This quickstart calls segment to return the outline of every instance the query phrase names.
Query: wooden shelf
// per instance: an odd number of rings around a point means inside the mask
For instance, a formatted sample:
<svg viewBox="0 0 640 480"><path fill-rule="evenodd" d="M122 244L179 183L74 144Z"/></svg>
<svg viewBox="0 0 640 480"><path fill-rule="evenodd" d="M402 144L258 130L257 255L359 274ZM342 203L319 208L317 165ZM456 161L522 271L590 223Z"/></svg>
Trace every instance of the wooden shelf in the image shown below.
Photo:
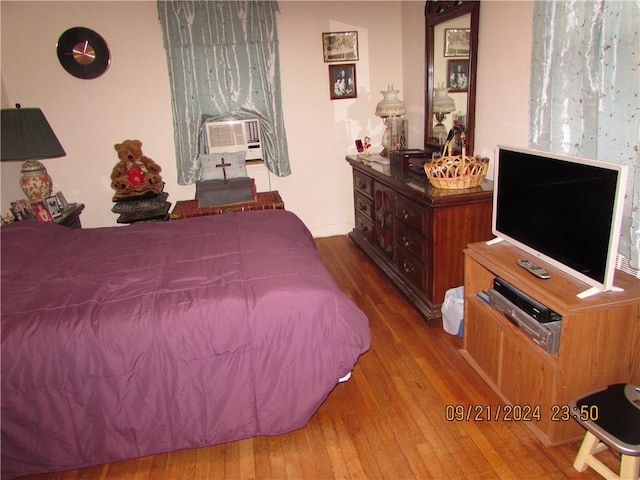
<svg viewBox="0 0 640 480"><path fill-rule="evenodd" d="M561 411L570 399L587 391L613 383L640 383L640 350L637 345L640 334L640 281L623 272L616 272L615 284L624 290L620 292L606 292L582 300L576 296L587 288L585 284L541 261L535 261L552 275L549 280L541 280L531 275L515 263L525 253L503 241L497 244L476 243L469 245L465 252L465 325L463 355L505 402L516 405L540 406L541 420L526 423L546 446L580 439L584 432L572 418L564 418ZM563 316L559 352L551 354L545 351L528 336L504 317L498 310L477 298L476 293L491 287L496 276L501 277L526 294Z"/></svg>

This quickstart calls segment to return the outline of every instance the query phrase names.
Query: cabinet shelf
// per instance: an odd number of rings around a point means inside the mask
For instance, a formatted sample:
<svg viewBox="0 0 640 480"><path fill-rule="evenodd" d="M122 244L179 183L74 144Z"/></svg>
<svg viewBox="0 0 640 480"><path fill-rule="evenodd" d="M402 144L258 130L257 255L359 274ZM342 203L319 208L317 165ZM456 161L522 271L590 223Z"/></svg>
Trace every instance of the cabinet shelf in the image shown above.
<svg viewBox="0 0 640 480"><path fill-rule="evenodd" d="M465 298L463 355L475 369L505 402L516 405L540 406L541 420L526 423L546 446L581 439L583 431L576 422L558 415L559 411L572 398L587 391L613 383L640 383L640 350L637 345L640 334L640 281L622 272L616 272L615 284L623 288L623 292L607 292L585 299L579 299L576 295L585 289L585 284L538 260L535 261L552 275L549 280L537 279L516 264L516 259L527 255L522 251L502 241L498 244L473 243L465 251ZM476 293L491 287L496 276L501 277L526 294L563 316L560 338L560 347L558 353L549 353L533 342L524 332L507 320L501 312L477 298Z"/></svg>

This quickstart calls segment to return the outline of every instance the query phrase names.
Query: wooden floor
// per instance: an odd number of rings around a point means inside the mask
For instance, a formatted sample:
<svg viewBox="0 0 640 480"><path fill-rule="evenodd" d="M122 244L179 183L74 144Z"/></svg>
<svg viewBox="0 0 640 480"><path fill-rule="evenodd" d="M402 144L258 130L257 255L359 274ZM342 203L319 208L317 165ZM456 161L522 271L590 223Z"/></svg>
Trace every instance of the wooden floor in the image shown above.
<svg viewBox="0 0 640 480"><path fill-rule="evenodd" d="M352 298L369 317L373 346L359 361L349 381L338 385L305 428L286 435L254 438L216 446L152 456L68 472L28 477L34 479L311 479L600 479L592 470L580 474L571 467L579 443L545 449L522 423L446 421L445 405L499 405L500 401L460 356L461 339L445 333L440 325L428 326L416 311L385 277L346 236L317 240L318 248L329 269L344 292ZM619 460L611 452L603 452L600 458L615 471Z"/></svg>

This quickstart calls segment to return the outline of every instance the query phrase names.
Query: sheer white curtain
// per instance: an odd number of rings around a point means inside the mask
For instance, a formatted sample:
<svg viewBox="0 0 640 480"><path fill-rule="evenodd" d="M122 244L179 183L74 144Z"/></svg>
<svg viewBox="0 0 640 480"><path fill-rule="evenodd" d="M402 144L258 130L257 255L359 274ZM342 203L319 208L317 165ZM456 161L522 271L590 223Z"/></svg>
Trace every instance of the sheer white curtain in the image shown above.
<svg viewBox="0 0 640 480"><path fill-rule="evenodd" d="M530 146L544 150L629 165L629 176L619 251L634 269L640 269L640 150L640 0L569 0L565 1L536 1L534 6L532 59L530 97Z"/></svg>
<svg viewBox="0 0 640 480"><path fill-rule="evenodd" d="M266 165L276 175L285 176L291 173L282 111L279 58L276 16L279 7L275 1L160 1L158 5L159 18L162 26L172 92L172 104L179 184L186 185L196 183L198 170L198 134L203 118L242 113L255 115L261 119L262 147Z"/></svg>

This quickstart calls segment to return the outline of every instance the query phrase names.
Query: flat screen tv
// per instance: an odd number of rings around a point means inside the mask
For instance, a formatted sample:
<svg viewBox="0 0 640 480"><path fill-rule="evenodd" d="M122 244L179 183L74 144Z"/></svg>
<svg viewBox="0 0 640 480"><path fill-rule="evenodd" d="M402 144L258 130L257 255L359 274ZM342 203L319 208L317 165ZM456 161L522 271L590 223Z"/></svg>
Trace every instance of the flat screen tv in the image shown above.
<svg viewBox="0 0 640 480"><path fill-rule="evenodd" d="M523 148L498 146L496 150L494 181L492 229L494 235L591 286L577 296L583 297L602 291L612 290L622 214L627 172L625 166L594 160Z"/></svg>

